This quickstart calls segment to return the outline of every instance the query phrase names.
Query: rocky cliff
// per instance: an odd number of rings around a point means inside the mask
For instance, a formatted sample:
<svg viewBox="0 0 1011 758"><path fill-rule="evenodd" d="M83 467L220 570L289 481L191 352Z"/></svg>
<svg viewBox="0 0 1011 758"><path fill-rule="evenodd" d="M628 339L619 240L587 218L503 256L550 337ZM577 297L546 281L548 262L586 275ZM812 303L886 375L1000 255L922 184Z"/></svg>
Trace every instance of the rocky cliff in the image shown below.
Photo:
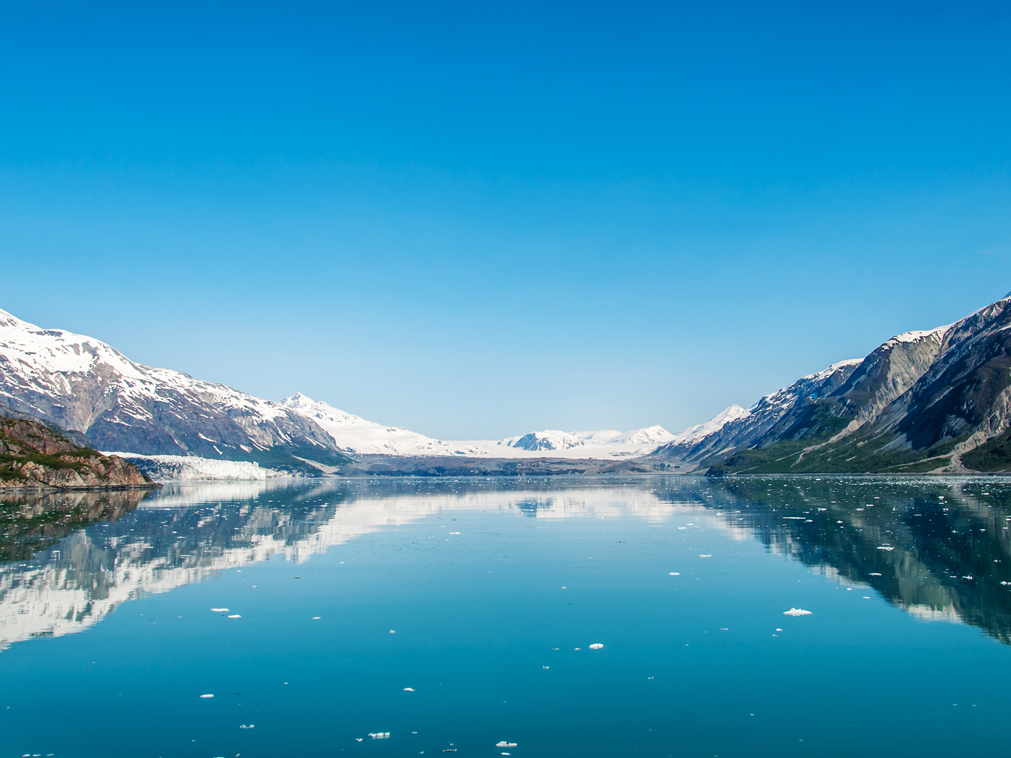
<svg viewBox="0 0 1011 758"><path fill-rule="evenodd" d="M0 491L28 489L77 489L139 487L153 486L151 481L132 464L116 456L106 456L92 449L76 445L66 437L39 422L23 418L0 418Z"/></svg>

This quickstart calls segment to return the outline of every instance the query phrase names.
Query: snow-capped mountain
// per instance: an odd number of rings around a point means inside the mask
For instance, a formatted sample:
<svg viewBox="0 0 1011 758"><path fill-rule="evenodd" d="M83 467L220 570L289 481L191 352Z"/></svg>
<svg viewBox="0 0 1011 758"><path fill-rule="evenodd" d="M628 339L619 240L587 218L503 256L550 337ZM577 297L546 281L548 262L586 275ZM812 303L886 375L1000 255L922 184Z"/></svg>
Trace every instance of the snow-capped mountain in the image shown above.
<svg viewBox="0 0 1011 758"><path fill-rule="evenodd" d="M578 458L619 458L643 455L674 439L675 435L657 425L624 433L612 430L581 432L550 430L539 431L500 440L449 441L436 439L398 427L385 426L364 419L298 393L282 401L282 405L312 420L329 433L338 448L351 454L423 457L436 456L453 456L494 458L555 457Z"/></svg>
<svg viewBox="0 0 1011 758"><path fill-rule="evenodd" d="M842 361L763 398L753 408L708 434L674 441L657 449L653 457L704 466L715 466L714 471L829 473L948 471L1011 471L1011 299L1009 295L952 324L929 330L905 332L887 340L863 359Z"/></svg>
<svg viewBox="0 0 1011 758"><path fill-rule="evenodd" d="M149 454L194 455L216 459L248 460L275 465L303 465L298 457L334 464L343 460L330 436L313 422L275 402L257 398L219 384L198 380L175 370L148 367L134 362L100 340L57 329L42 329L0 310L0 404L83 434L99 449Z"/></svg>
<svg viewBox="0 0 1011 758"><path fill-rule="evenodd" d="M673 436L672 440L667 440L668 444L689 444L700 440L722 429L726 424L748 416L751 412L737 404L728 407L706 422L691 427Z"/></svg>
<svg viewBox="0 0 1011 758"><path fill-rule="evenodd" d="M324 402L313 400L300 392L281 401L282 406L312 420L327 432L339 449L352 454L366 455L419 456L445 456L449 455L470 456L479 455L480 451L470 443L446 442L398 427L385 426L335 408Z"/></svg>

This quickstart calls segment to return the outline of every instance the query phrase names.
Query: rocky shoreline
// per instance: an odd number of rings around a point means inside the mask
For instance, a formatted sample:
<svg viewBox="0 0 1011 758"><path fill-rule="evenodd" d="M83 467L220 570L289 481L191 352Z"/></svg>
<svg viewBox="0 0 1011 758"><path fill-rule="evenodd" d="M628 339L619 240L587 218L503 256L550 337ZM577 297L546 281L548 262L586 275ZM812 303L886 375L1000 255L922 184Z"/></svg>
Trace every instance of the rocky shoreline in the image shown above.
<svg viewBox="0 0 1011 758"><path fill-rule="evenodd" d="M52 428L32 419L0 417L0 493L34 490L71 490L152 488L158 486L131 463L117 456L106 456L91 448L80 446Z"/></svg>

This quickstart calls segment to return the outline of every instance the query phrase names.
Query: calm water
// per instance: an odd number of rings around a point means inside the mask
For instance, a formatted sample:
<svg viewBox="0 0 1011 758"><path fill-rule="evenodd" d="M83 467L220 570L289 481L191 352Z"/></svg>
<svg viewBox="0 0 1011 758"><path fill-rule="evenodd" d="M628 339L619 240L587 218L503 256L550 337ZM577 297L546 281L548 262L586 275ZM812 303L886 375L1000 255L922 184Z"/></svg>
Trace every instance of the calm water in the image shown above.
<svg viewBox="0 0 1011 758"><path fill-rule="evenodd" d="M53 496L10 501L3 506L0 585L0 756L123 757L430 756L456 749L458 756L939 756L1007 753L1006 714L1011 704L1011 480L880 480L773 478L721 482L673 479L241 483L168 488L144 499L132 494ZM791 607L812 611L808 616L783 615Z"/></svg>

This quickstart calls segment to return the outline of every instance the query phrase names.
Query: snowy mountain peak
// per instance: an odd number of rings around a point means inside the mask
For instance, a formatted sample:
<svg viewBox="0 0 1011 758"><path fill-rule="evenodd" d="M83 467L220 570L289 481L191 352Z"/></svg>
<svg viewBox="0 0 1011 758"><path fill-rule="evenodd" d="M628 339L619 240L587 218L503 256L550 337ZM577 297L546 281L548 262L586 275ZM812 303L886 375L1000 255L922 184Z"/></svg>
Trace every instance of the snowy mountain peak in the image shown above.
<svg viewBox="0 0 1011 758"><path fill-rule="evenodd" d="M31 327L33 326L22 321L11 314L1 309L0 310L0 329Z"/></svg>
<svg viewBox="0 0 1011 758"><path fill-rule="evenodd" d="M229 459L250 460L271 449L274 461L285 459L304 466L286 451L297 450L300 459L318 455L333 461L336 450L323 430L279 405L218 384L197 380L181 372L139 365L102 341L60 329L42 329L0 310L0 404L87 435L98 448L148 454L180 454Z"/></svg>
<svg viewBox="0 0 1011 758"><path fill-rule="evenodd" d="M708 421L689 428L676 435L672 435L671 441L680 444L686 444L703 438L718 431L729 423L748 416L750 411L737 404L733 404L722 411Z"/></svg>

